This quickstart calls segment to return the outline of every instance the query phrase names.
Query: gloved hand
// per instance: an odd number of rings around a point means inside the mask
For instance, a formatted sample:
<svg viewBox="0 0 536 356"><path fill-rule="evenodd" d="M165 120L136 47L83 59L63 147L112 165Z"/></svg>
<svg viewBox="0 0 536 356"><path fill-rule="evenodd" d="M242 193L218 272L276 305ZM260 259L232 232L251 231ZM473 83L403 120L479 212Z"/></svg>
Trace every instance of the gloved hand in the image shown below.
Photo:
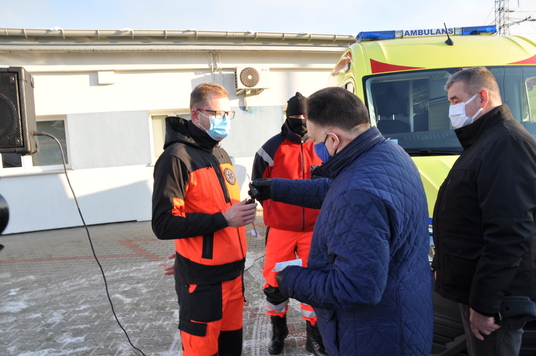
<svg viewBox="0 0 536 356"><path fill-rule="evenodd" d="M268 178L259 178L261 179L256 179L249 184L250 188L248 193L252 199L256 199L259 201L263 201L271 198L271 183L272 179Z"/></svg>
<svg viewBox="0 0 536 356"><path fill-rule="evenodd" d="M280 292L283 297L288 299L289 297L289 296L282 286L284 284L282 283L284 276L285 272L288 267L287 267L280 271L281 272L276 273L276 279Z"/></svg>

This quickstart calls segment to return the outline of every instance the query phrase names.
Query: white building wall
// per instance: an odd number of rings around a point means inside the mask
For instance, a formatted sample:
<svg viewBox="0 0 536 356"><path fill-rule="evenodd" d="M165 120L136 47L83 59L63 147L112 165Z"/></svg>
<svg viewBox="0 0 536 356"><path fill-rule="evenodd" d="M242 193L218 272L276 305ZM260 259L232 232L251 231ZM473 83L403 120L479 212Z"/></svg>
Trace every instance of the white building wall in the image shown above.
<svg viewBox="0 0 536 356"><path fill-rule="evenodd" d="M288 99L297 91L307 96L326 85L332 67L344 50L309 53L304 51L239 51L221 52L216 58L209 52L75 52L0 52L0 66L23 66L35 79L35 103L37 119L62 118L66 120L67 141L69 158L69 176L87 224L94 224L138 220L151 220L152 171L156 157L153 149L151 115L188 112L190 91L201 82L213 81L223 85L230 92L231 106L238 114L232 122L231 133L221 144L234 160L243 198L247 195L247 182L255 152L269 138L278 132L284 119L283 109ZM81 221L63 172L59 169L52 171L11 173L8 168L0 171L0 192L9 203L10 219L4 234L79 226ZM235 95L235 67L244 65L270 68L269 88L258 95L245 97ZM103 80L107 80L108 84L99 84L99 71ZM213 74L212 67L219 69Z"/></svg>

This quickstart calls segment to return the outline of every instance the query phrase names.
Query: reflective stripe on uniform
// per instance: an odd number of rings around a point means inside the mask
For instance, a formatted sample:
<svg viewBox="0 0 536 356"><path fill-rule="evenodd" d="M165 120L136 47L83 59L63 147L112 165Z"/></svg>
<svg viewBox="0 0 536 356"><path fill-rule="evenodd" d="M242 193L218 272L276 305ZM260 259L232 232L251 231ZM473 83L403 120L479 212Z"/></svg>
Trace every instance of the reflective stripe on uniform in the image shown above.
<svg viewBox="0 0 536 356"><path fill-rule="evenodd" d="M286 312L286 311L288 308L288 300L284 301L284 302L277 305L267 302L266 305L266 310L268 313L272 313L277 314Z"/></svg>

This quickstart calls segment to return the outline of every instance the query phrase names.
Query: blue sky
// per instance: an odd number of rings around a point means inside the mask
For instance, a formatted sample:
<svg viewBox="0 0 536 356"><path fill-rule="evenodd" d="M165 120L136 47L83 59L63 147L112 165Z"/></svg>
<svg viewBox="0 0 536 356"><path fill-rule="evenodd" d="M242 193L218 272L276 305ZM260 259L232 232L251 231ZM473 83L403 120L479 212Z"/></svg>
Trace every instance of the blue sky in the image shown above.
<svg viewBox="0 0 536 356"><path fill-rule="evenodd" d="M451 27L493 24L495 16L495 0L453 0L447 1L423 0L297 0L219 0L153 0L149 1L135 0L0 0L0 28L21 28L44 29L56 27L67 29L122 29L149 30L153 29L182 30L190 29L207 30L281 32L301 32L319 34L354 34L366 30L395 30L429 28L442 28L444 23ZM536 0L509 0L511 22L531 16L536 19ZM525 22L511 27L511 34L521 34L536 40L536 22Z"/></svg>

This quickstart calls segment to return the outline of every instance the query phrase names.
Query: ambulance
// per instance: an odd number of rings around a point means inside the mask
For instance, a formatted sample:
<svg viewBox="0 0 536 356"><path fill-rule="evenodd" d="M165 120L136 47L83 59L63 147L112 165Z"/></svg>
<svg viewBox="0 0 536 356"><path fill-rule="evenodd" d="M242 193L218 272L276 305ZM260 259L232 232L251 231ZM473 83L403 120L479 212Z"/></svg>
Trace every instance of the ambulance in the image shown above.
<svg viewBox="0 0 536 356"><path fill-rule="evenodd" d="M368 108L372 125L377 127L385 137L398 143L412 158L418 167L427 196L431 230L433 223L431 219L438 190L450 169L462 150L448 116L449 106L445 84L451 74L468 67L485 66L493 73L498 82L503 102L508 105L513 115L532 135L536 137L536 43L519 36L506 36L496 35L496 26L485 26L449 28L390 31L359 32L355 42L342 56L332 71L329 85L343 87L360 97ZM433 355L450 355L465 354L465 338L457 306L434 293L435 318ZM521 355L536 355L536 324L526 327ZM431 239L431 256L433 253L433 243Z"/></svg>
<svg viewBox="0 0 536 356"><path fill-rule="evenodd" d="M396 141L410 154L418 167L427 193L429 212L431 218L438 189L462 149L453 130L448 116L449 104L444 86L450 74L467 67L484 66L491 70L498 82L504 104L508 105L513 115L531 134L536 135L536 44L522 37L492 35L497 31L495 26L393 31L361 32L357 36L357 41L342 56L332 72L329 85L343 87L359 96L368 108L372 125L377 127L386 138Z"/></svg>

